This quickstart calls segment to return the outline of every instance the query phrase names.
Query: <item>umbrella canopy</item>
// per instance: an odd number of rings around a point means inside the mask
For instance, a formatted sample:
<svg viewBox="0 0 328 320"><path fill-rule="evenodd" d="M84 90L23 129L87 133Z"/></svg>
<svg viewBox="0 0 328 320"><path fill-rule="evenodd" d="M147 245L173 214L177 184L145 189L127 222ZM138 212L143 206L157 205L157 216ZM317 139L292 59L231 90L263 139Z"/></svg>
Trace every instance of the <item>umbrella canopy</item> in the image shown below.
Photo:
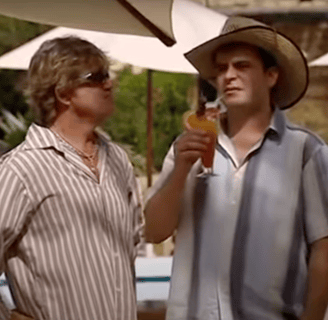
<svg viewBox="0 0 328 320"><path fill-rule="evenodd" d="M318 66L318 67L323 66L328 66L328 53L327 53L322 56L309 63L309 67L313 67Z"/></svg>
<svg viewBox="0 0 328 320"><path fill-rule="evenodd" d="M77 0L73 1L59 0L55 1L51 0L36 1L36 0L27 1L15 0L2 0L0 3L0 13L4 15L14 17L20 19L46 24L76 28L124 34L131 34L147 36L156 36L167 45L172 46L175 42L172 29L171 18L171 12L173 0L109 0L105 1L99 0Z"/></svg>
<svg viewBox="0 0 328 320"><path fill-rule="evenodd" d="M110 58L125 63L149 69L171 72L190 73L197 73L196 69L186 60L183 54L192 48L218 35L227 18L226 16L197 3L185 0L175 0L172 12L172 21L175 38L177 39L177 44L169 48L164 45L158 39L149 37L126 35L60 27L51 30L19 47L5 54L0 57L0 68L19 69L27 69L29 65L30 59L44 41L58 37L69 35L75 35L83 38L93 43L107 53Z"/></svg>

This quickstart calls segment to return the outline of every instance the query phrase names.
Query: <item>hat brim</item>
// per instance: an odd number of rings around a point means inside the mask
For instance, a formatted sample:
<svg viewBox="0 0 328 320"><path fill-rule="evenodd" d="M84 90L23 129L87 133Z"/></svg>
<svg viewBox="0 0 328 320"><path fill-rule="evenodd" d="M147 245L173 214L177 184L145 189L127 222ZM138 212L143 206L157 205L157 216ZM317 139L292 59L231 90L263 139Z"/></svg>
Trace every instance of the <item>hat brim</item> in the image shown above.
<svg viewBox="0 0 328 320"><path fill-rule="evenodd" d="M306 59L298 47L292 40L268 27L262 26L252 26L239 29L219 36L193 49L185 54L185 56L199 72L202 77L213 83L213 81L216 77L214 61L214 55L221 46L231 43L244 43L256 46L265 50L275 58L277 62L279 70L279 77L273 93L273 98L276 105L282 109L286 109L297 103L304 95L307 89L309 80L309 73Z"/></svg>

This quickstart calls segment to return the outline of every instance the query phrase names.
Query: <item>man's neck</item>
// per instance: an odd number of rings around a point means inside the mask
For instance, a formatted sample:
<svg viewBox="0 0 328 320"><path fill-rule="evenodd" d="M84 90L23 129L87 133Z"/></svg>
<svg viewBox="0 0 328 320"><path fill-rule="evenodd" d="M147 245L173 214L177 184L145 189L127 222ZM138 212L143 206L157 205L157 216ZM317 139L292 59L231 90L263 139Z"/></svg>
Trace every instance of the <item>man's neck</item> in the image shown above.
<svg viewBox="0 0 328 320"><path fill-rule="evenodd" d="M227 133L230 138L233 138L237 136L242 132L244 134L255 132L262 134L266 129L270 123L273 113L273 109L268 106L267 108L249 109L244 109L241 107L232 108L228 108L227 113L227 120L228 118L227 127Z"/></svg>
<svg viewBox="0 0 328 320"><path fill-rule="evenodd" d="M234 145L239 159L243 159L248 152L262 137L265 131L270 124L273 112L273 111L269 106L267 109L251 112L241 112L241 109L236 110L228 108L227 115L227 133Z"/></svg>
<svg viewBox="0 0 328 320"><path fill-rule="evenodd" d="M92 123L74 116L67 114L63 113L57 117L50 129L57 133L63 139L77 149L88 153L89 150L92 149L95 142L95 132L94 134L95 125Z"/></svg>

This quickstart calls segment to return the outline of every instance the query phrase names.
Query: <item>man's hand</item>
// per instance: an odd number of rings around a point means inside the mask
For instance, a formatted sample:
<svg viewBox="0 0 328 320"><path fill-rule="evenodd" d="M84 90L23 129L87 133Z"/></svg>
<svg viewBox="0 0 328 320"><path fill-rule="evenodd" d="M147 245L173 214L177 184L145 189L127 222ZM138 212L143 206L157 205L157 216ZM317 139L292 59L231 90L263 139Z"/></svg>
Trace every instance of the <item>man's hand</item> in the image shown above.
<svg viewBox="0 0 328 320"><path fill-rule="evenodd" d="M207 146L210 142L210 138L206 132L202 130L194 129L187 127L187 130L175 144L176 160L176 165L188 166L189 170L197 160L202 157L204 153L207 149Z"/></svg>
<svg viewBox="0 0 328 320"><path fill-rule="evenodd" d="M15 311L13 311L11 315L11 319L9 320L33 320L33 318L28 317L22 314Z"/></svg>
<svg viewBox="0 0 328 320"><path fill-rule="evenodd" d="M174 143L174 150L175 156L171 155L170 161L175 162L172 170L161 189L149 200L145 210L146 225L145 230L146 238L148 242L159 243L171 236L178 225L184 191L185 182L192 166L203 154L206 150L210 139L205 131L187 128L186 132Z"/></svg>

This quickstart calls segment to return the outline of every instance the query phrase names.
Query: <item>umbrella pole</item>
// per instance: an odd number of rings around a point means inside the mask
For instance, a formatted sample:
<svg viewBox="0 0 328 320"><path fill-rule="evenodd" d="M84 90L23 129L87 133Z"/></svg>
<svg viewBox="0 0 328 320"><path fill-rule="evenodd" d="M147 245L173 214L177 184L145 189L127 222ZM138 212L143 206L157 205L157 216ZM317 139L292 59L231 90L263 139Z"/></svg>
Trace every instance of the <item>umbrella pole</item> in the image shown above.
<svg viewBox="0 0 328 320"><path fill-rule="evenodd" d="M199 74L197 76L197 109L195 110L200 111L203 109L204 109L204 103L203 98L204 100L202 89L202 80Z"/></svg>
<svg viewBox="0 0 328 320"><path fill-rule="evenodd" d="M126 0L116 0L128 11L142 24L149 30L151 31L151 33L161 40L165 45L170 47L176 43L176 40L172 38L164 32L158 27L154 24L142 14L132 5Z"/></svg>
<svg viewBox="0 0 328 320"><path fill-rule="evenodd" d="M152 76L153 70L148 69L147 72L147 186L151 188L152 182L152 178L153 156L153 143L152 139L153 129L153 113L152 92Z"/></svg>

